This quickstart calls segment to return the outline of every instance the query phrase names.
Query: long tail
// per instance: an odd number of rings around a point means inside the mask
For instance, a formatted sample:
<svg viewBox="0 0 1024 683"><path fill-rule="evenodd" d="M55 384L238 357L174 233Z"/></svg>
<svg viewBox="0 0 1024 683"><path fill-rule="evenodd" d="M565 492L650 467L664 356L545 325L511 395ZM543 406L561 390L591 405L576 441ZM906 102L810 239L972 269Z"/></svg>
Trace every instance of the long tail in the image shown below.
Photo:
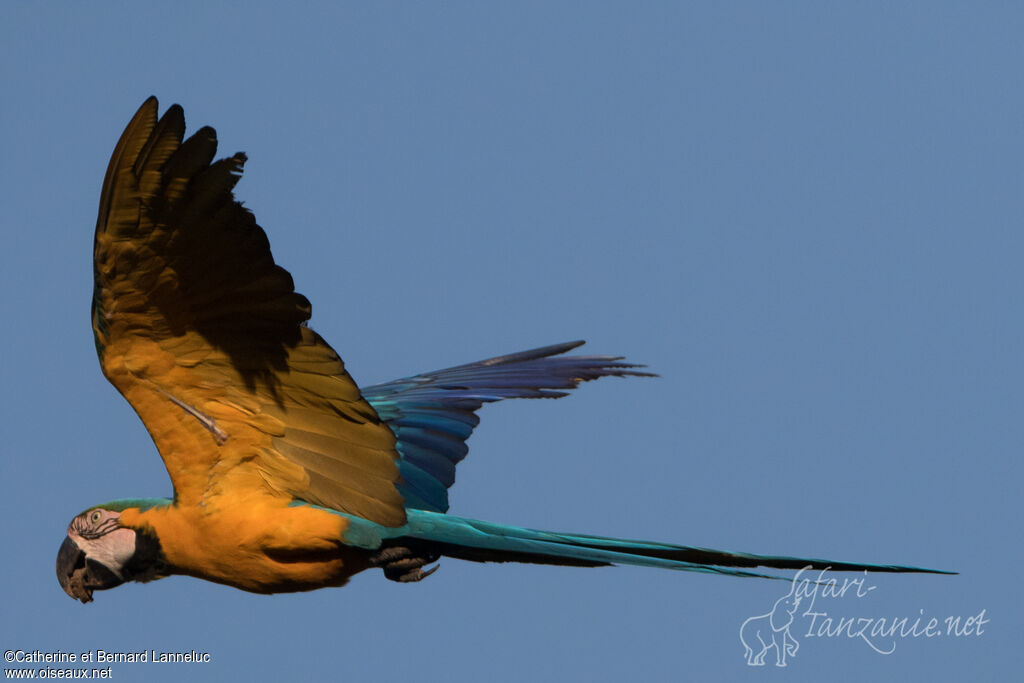
<svg viewBox="0 0 1024 683"><path fill-rule="evenodd" d="M809 558L747 554L661 543L536 530L492 523L418 510L408 510L408 525L381 535L383 527L365 528L367 545L375 545L380 548L403 547L424 555L438 555L479 562L518 562L580 566L634 565L747 577L780 578L736 568L764 568L798 570L807 567L840 571L905 572L950 574L954 572L907 566L855 563Z"/></svg>

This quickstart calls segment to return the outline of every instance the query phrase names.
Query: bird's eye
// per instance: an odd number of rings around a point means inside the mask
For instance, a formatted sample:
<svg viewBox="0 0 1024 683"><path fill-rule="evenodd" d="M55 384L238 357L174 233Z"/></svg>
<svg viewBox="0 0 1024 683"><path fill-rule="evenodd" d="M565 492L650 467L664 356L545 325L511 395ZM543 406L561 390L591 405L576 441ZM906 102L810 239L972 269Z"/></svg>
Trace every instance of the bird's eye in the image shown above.
<svg viewBox="0 0 1024 683"><path fill-rule="evenodd" d="M95 510L89 515L89 519L91 523L95 524L99 523L102 518L102 514L100 510Z"/></svg>

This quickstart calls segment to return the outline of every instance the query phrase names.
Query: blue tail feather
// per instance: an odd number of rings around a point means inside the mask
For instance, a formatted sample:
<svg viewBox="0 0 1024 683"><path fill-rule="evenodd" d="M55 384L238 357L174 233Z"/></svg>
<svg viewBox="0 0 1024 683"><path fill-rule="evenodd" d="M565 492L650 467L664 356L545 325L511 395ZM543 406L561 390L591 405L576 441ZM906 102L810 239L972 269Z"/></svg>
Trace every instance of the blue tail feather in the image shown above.
<svg viewBox="0 0 1024 683"><path fill-rule="evenodd" d="M661 543L536 530L448 516L448 488L454 483L456 466L469 452L465 442L480 421L475 412L485 403L511 398L559 398L584 381L607 376L654 376L636 369L645 367L622 362L618 356L560 356L584 342L570 342L494 358L365 388L362 393L395 434L401 459L400 469L403 479L398 486L406 500L407 524L393 529L336 511L349 520L344 542L373 552L394 546L406 547L425 558L435 558L439 555L480 562L509 561L582 566L633 565L749 577L782 578L751 571L755 567L796 570L809 567L851 571L950 573L916 567L840 562L810 558L755 555Z"/></svg>
<svg viewBox="0 0 1024 683"><path fill-rule="evenodd" d="M944 571L908 566L842 562L823 559L749 554L655 542L538 530L493 523L415 509L410 509L406 525L393 529L360 518L344 515L350 522L344 538L346 543L370 550L396 545L408 546L428 553L481 562L520 562L582 566L633 565L746 577L781 578L747 570L759 567L797 571L806 567L840 571L905 572L951 574Z"/></svg>

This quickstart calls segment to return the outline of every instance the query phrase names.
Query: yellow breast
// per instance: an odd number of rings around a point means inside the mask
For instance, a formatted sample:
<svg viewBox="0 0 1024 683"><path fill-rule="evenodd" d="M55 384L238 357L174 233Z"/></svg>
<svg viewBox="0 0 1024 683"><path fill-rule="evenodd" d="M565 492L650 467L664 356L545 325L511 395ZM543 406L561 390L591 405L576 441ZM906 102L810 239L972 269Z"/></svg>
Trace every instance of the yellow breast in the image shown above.
<svg viewBox="0 0 1024 683"><path fill-rule="evenodd" d="M222 500L199 506L180 507L176 505L151 509L144 512L134 509L125 510L121 518L122 524L135 528L150 527L159 540L171 574L184 574L259 593L295 592L342 585L353 575L369 566L367 551L346 546L341 540L349 522L343 517L307 506L289 506L278 498L262 497L227 504Z"/></svg>

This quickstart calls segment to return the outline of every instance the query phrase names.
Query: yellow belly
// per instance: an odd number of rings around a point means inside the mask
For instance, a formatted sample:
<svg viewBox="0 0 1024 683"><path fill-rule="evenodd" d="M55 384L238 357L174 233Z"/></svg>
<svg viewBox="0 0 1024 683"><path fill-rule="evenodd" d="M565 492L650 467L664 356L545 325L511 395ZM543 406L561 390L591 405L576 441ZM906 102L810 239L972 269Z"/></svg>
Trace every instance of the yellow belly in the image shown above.
<svg viewBox="0 0 1024 683"><path fill-rule="evenodd" d="M159 540L168 565L168 573L189 575L257 593L296 592L343 585L352 575L369 567L368 551L344 545L341 539L348 525L346 518L307 506L291 507L276 498L239 501L234 506L221 503L185 508L173 505L140 512L134 508L122 513L122 524L136 528L149 526Z"/></svg>

